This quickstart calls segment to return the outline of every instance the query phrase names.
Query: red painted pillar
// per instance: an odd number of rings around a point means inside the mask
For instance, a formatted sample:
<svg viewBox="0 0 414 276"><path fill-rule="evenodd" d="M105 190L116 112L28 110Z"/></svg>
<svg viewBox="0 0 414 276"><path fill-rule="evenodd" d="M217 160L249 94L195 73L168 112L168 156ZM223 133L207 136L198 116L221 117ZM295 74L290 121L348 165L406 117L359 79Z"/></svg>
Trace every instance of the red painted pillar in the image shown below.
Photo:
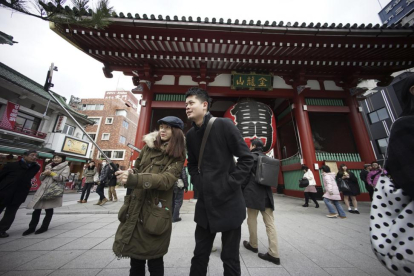
<svg viewBox="0 0 414 276"><path fill-rule="evenodd" d="M371 145L369 136L363 119L361 114L358 109L359 107L358 103L355 97L349 95L346 100L346 102L350 109L350 112L348 116L351 126L354 137L362 162L366 163L370 163L376 159Z"/></svg>
<svg viewBox="0 0 414 276"><path fill-rule="evenodd" d="M303 163L308 166L313 173L317 184L319 187L321 184L320 182L319 171L315 169L314 164L317 163L311 128L309 119L307 111L302 110L305 104L305 100L302 92L301 94L295 96L294 101L294 113L300 141L303 157Z"/></svg>
<svg viewBox="0 0 414 276"><path fill-rule="evenodd" d="M151 90L148 86L146 81L141 80L140 83L143 89L141 103L141 107L140 114L138 122L136 137L135 142L135 146L142 149L144 145L143 139L142 141L143 136L150 132L150 126L152 111L152 106L153 94ZM135 151L131 159L134 160L140 155Z"/></svg>

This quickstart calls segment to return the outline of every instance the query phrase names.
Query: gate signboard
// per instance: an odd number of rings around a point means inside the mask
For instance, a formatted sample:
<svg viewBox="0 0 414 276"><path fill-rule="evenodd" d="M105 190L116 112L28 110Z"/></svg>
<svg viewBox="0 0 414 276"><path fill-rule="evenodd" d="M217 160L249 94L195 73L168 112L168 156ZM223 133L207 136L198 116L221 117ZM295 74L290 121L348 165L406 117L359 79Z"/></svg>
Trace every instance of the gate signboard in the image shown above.
<svg viewBox="0 0 414 276"><path fill-rule="evenodd" d="M232 75L232 83L231 88L234 89L258 90L262 90L271 91L273 88L273 75L269 74L258 74L252 73L248 74L244 73L239 73L233 72Z"/></svg>

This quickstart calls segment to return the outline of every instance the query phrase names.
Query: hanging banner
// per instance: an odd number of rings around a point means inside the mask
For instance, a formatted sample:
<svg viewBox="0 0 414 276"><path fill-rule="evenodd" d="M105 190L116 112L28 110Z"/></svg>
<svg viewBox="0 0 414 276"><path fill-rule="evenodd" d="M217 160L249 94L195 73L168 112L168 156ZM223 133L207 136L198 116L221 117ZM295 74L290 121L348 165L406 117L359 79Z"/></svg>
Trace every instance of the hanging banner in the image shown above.
<svg viewBox="0 0 414 276"><path fill-rule="evenodd" d="M9 129L14 129L17 116L20 105L8 101L6 109L4 112L3 117L0 123L0 127L2 128Z"/></svg>
<svg viewBox="0 0 414 276"><path fill-rule="evenodd" d="M56 122L55 132L62 132L66 123L67 119L67 117L65 116L58 116L57 123Z"/></svg>

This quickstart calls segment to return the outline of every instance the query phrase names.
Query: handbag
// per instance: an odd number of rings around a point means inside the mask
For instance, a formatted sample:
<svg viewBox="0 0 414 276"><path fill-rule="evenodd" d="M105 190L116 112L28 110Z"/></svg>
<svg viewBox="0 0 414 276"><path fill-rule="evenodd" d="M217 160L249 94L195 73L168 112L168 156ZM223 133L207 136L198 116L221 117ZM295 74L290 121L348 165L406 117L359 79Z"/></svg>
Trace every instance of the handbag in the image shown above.
<svg viewBox="0 0 414 276"><path fill-rule="evenodd" d="M56 198L63 197L64 190L64 186L65 186L64 182L52 182L46 189L41 198L43 200L48 200ZM60 177L60 174L59 175Z"/></svg>
<svg viewBox="0 0 414 276"><path fill-rule="evenodd" d="M306 188L309 184L309 180L306 178L302 178L304 179L299 180L299 187L302 188Z"/></svg>
<svg viewBox="0 0 414 276"><path fill-rule="evenodd" d="M337 182L339 191L344 192L350 192L351 190L349 184L342 179L339 179Z"/></svg>

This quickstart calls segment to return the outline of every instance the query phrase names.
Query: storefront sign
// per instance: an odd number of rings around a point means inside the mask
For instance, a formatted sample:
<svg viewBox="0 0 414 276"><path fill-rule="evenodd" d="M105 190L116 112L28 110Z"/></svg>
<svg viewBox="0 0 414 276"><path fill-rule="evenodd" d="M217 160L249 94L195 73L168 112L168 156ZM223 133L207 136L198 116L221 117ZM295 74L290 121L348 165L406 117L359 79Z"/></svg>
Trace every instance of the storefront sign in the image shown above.
<svg viewBox="0 0 414 276"><path fill-rule="evenodd" d="M414 8L414 0L393 0L387 5L379 12L379 16L383 24L387 24L388 26L399 23L405 16L411 13Z"/></svg>
<svg viewBox="0 0 414 276"><path fill-rule="evenodd" d="M75 154L86 156L89 144L86 142L68 137L65 137L65 139L62 148L62 152L74 153Z"/></svg>
<svg viewBox="0 0 414 276"><path fill-rule="evenodd" d="M20 105L8 101L6 109L4 112L3 117L0 123L0 127L2 128L9 129L14 129L17 116Z"/></svg>
<svg viewBox="0 0 414 276"><path fill-rule="evenodd" d="M62 132L66 123L67 119L67 117L65 116L58 116L56 125L55 130L55 132Z"/></svg>
<svg viewBox="0 0 414 276"><path fill-rule="evenodd" d="M253 73L249 74L233 73L232 76L232 83L231 88L233 89L237 89L260 90L266 90L271 91L273 88L273 76L270 74L257 74Z"/></svg>

